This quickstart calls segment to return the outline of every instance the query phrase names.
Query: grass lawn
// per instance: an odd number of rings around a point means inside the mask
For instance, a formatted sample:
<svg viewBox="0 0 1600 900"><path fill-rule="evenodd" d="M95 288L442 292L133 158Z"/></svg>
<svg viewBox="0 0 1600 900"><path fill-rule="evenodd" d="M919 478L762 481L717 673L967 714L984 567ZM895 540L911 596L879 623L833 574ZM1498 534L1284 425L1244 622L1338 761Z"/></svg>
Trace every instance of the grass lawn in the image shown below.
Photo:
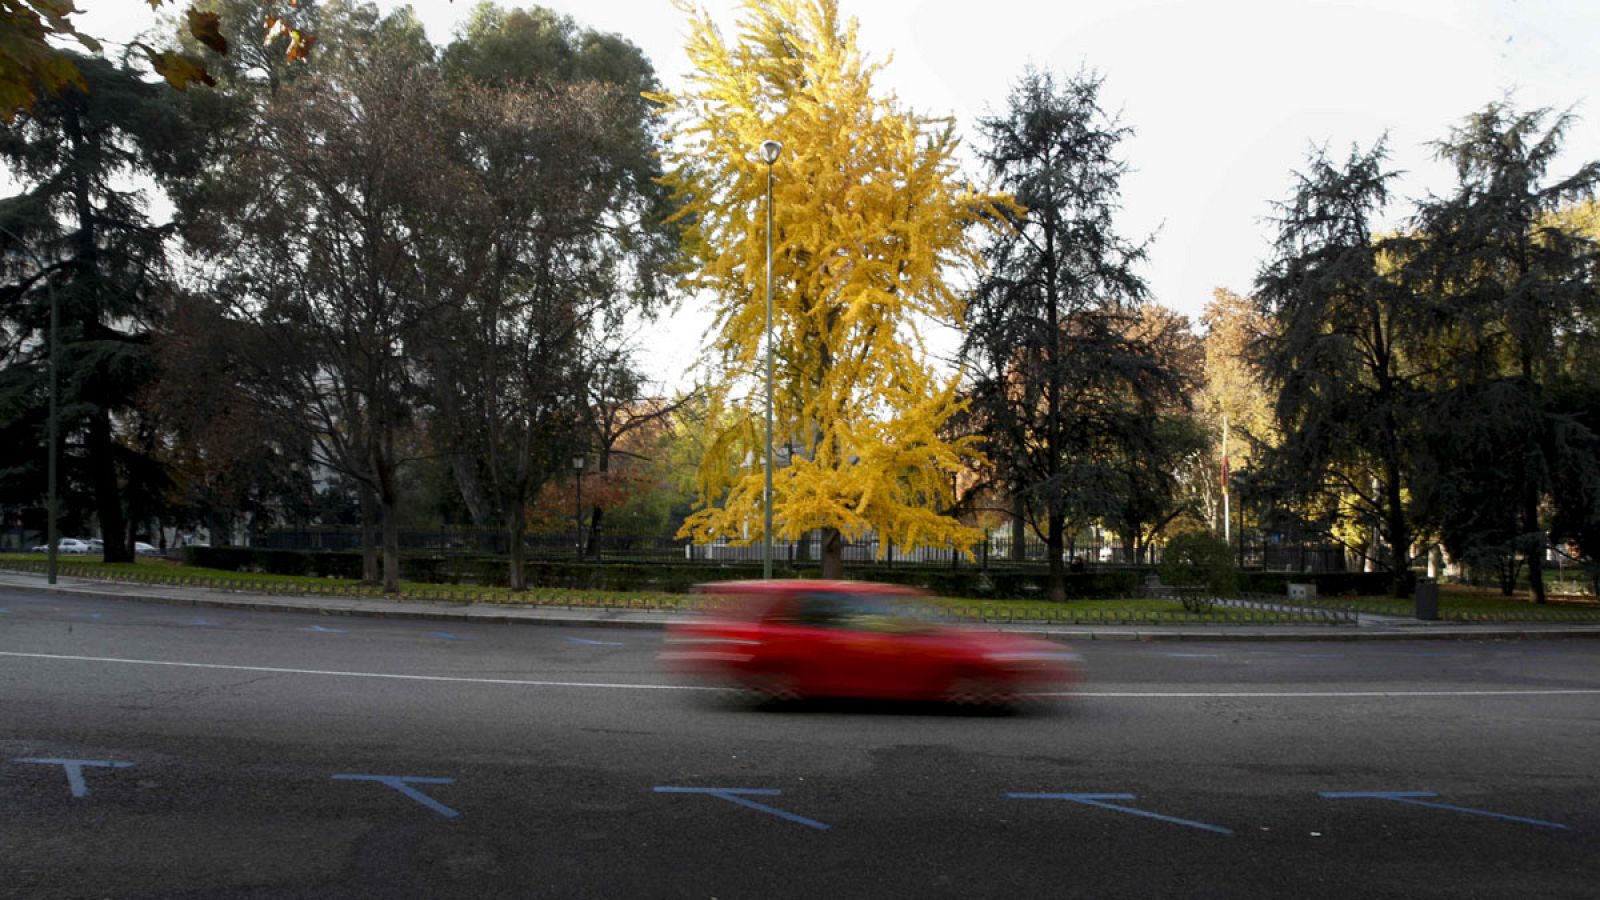
<svg viewBox="0 0 1600 900"><path fill-rule="evenodd" d="M1540 606L1532 602L1531 594L1521 590L1508 599L1496 589L1471 587L1466 585L1440 585L1439 615L1441 619L1515 621L1600 621L1600 603L1593 602L1593 598L1566 598ZM1385 596L1358 596L1354 597L1321 597L1316 601L1319 606L1353 608L1363 612L1409 617L1415 614L1415 602L1410 599L1395 599Z"/></svg>
<svg viewBox="0 0 1600 900"><path fill-rule="evenodd" d="M1140 624L1208 623L1213 624L1246 624L1325 621L1315 616L1218 606L1205 613L1187 613L1179 601L1141 598L1078 599L1059 604L1033 599L982 600L971 598L930 597L918 603L933 614L965 620L1058 623ZM63 576L116 579L145 583L224 588L233 587L268 592L381 596L379 591L356 580L229 571L194 567L159 558L144 558L132 563L107 564L91 557L62 556L59 570ZM470 602L605 608L692 609L701 603L697 595L644 592L605 591L547 587L535 588L519 594L503 588L402 582L401 601L461 603ZM0 564L28 564L28 571L42 571L45 559L39 554L0 554Z"/></svg>

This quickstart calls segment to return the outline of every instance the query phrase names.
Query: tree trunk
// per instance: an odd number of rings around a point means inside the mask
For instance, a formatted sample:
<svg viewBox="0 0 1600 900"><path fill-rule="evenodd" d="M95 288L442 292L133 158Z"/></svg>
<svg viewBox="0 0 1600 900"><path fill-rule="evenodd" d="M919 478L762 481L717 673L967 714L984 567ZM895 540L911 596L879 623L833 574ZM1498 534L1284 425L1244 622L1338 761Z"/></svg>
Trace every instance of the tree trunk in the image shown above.
<svg viewBox="0 0 1600 900"><path fill-rule="evenodd" d="M128 562L133 559L129 546L123 539L125 527L115 463L116 456L112 443L110 415L102 406L91 412L87 437L88 462L95 494L96 510L104 539L103 558L105 562Z"/></svg>
<svg viewBox="0 0 1600 900"><path fill-rule="evenodd" d="M377 584L380 580L377 531L378 515L378 502L376 494L369 485L362 483L358 491L361 521L362 582L366 584Z"/></svg>
<svg viewBox="0 0 1600 900"><path fill-rule="evenodd" d="M843 547L842 535L838 529L824 526L821 530L821 547L820 551L821 577L825 579L843 579L844 571L842 555Z"/></svg>
<svg viewBox="0 0 1600 900"><path fill-rule="evenodd" d="M1509 553L1500 559L1497 575L1502 595L1508 598L1513 596L1520 567L1517 561L1516 550L1513 546Z"/></svg>
<svg viewBox="0 0 1600 900"><path fill-rule="evenodd" d="M1009 549L1009 557L1011 561L1019 563L1025 561L1026 517L1025 503L1018 497L1013 500L1011 528L1011 545Z"/></svg>
<svg viewBox="0 0 1600 900"><path fill-rule="evenodd" d="M1046 541L1048 564L1048 580L1047 597L1054 602L1061 602L1065 601L1065 568L1063 556L1065 544L1065 515L1053 512L1049 516Z"/></svg>
<svg viewBox="0 0 1600 900"><path fill-rule="evenodd" d="M1547 603L1547 596L1543 577L1546 548L1543 531L1538 520L1538 492L1532 489L1525 491L1523 507L1523 531L1530 536L1525 552L1525 556L1528 564L1530 585L1534 602L1541 605Z"/></svg>
<svg viewBox="0 0 1600 900"><path fill-rule="evenodd" d="M219 509L208 509L202 519L207 530L209 543L214 547L227 546L231 544L231 515Z"/></svg>
<svg viewBox="0 0 1600 900"><path fill-rule="evenodd" d="M398 536L398 498L391 490L383 497L382 508L382 529L383 549L382 572L383 592L388 593L400 593L400 552Z"/></svg>
<svg viewBox="0 0 1600 900"><path fill-rule="evenodd" d="M1397 459L1391 459L1387 465L1385 492L1385 501L1387 517L1387 539L1391 552L1390 566L1391 576L1390 596L1399 599L1412 597L1415 580L1410 568L1412 538L1404 508L1399 464Z"/></svg>
<svg viewBox="0 0 1600 900"><path fill-rule="evenodd" d="M451 469L463 502L474 525L481 526L489 525L492 519L492 514L473 460L466 452L453 452L450 456Z"/></svg>
<svg viewBox="0 0 1600 900"><path fill-rule="evenodd" d="M506 532L509 540L508 549L509 568L508 575L508 582L512 591L523 591L527 589L525 565L526 505L520 501L511 505L506 514Z"/></svg>
<svg viewBox="0 0 1600 900"><path fill-rule="evenodd" d="M604 517L604 507L597 505L593 505L586 543L585 557L591 559L598 559L600 555L600 545L601 529Z"/></svg>

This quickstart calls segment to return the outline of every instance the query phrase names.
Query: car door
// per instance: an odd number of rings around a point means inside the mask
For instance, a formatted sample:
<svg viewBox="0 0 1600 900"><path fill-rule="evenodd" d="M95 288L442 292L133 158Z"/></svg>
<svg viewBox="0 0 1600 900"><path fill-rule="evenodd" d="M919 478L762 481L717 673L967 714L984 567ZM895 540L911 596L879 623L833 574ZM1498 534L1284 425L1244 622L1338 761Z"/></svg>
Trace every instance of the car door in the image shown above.
<svg viewBox="0 0 1600 900"><path fill-rule="evenodd" d="M798 591L769 621L763 650L771 662L768 670L788 675L803 694L863 697L897 697L915 695L926 676L927 661L920 651L919 638L886 625L890 615L880 599L846 591Z"/></svg>

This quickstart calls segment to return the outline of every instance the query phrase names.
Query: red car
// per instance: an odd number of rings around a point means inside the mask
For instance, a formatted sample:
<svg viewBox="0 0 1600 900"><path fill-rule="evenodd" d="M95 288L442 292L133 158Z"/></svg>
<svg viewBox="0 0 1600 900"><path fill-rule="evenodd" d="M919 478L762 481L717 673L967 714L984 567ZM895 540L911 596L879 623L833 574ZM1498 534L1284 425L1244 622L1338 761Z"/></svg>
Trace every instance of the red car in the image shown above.
<svg viewBox="0 0 1600 900"><path fill-rule="evenodd" d="M728 582L700 586L697 591L710 595L714 617L669 628L662 658L667 665L687 673L744 688L770 700L829 697L931 700L990 706L1010 706L1026 696L1059 688L1074 679L1076 655L1061 645L1024 636L937 624L916 616L909 603L924 594L904 586L843 581L775 580Z"/></svg>

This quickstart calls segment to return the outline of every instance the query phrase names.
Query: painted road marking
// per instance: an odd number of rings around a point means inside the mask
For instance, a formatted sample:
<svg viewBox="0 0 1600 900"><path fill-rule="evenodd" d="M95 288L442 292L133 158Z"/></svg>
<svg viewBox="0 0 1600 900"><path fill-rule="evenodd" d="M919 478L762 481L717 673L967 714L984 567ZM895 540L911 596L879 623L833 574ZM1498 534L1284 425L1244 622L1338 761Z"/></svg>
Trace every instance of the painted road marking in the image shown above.
<svg viewBox="0 0 1600 900"><path fill-rule="evenodd" d="M1160 655L1171 657L1186 658L1217 658L1223 654L1209 653L1195 653L1173 652L1162 652Z"/></svg>
<svg viewBox="0 0 1600 900"><path fill-rule="evenodd" d="M355 774L338 774L331 776L333 780L367 781L380 783L391 787L422 805L448 818L458 818L460 813L415 789L410 784L454 784L454 778Z"/></svg>
<svg viewBox="0 0 1600 900"><path fill-rule="evenodd" d="M215 623L203 618L197 618L188 623L189 624L195 626L213 626L217 623Z"/></svg>
<svg viewBox="0 0 1600 900"><path fill-rule="evenodd" d="M0 651L0 657L155 666L225 671L238 671L283 674L469 684L488 684L533 687L597 688L633 690L724 691L728 688L700 685L575 682L383 673L201 663L123 658L114 658Z"/></svg>
<svg viewBox="0 0 1600 900"><path fill-rule="evenodd" d="M1227 835L1232 835L1233 831L1225 827L1163 815L1122 805L1104 802L1111 800L1133 800L1137 795L1126 793L1008 793L1003 795L1011 799L1037 799L1064 800L1119 812Z"/></svg>
<svg viewBox="0 0 1600 900"><path fill-rule="evenodd" d="M789 821L819 830L829 830L829 825L802 816L746 799L747 795L764 796L779 796L781 791L776 789L726 788L712 788L657 786L652 789L657 793L704 794L720 798L744 807L770 814Z"/></svg>
<svg viewBox="0 0 1600 900"><path fill-rule="evenodd" d="M617 642L605 641L573 637L567 637L566 641L588 645L611 646L625 646L624 642Z"/></svg>
<svg viewBox="0 0 1600 900"><path fill-rule="evenodd" d="M129 768L133 763L122 761L54 758L16 758L13 762L30 764L59 765L64 768L72 796L76 798L88 797L89 792L83 777L82 771L84 767L107 768Z"/></svg>
<svg viewBox="0 0 1600 900"><path fill-rule="evenodd" d="M476 638L461 636L445 632L432 632L430 635L441 639L455 641L461 641L476 640Z"/></svg>
<svg viewBox="0 0 1600 900"><path fill-rule="evenodd" d="M328 628L318 625L313 625L300 629L303 631L321 633L335 633L339 634L346 633L346 629L336 629Z"/></svg>
<svg viewBox="0 0 1600 900"><path fill-rule="evenodd" d="M1414 805L1500 819L1540 827L1567 830L1567 826L1557 823L1441 803L1425 801L1419 798L1429 798L1438 796L1435 792L1413 791L1372 791L1368 792L1321 792L1320 796L1327 799L1381 799Z"/></svg>
<svg viewBox="0 0 1600 900"><path fill-rule="evenodd" d="M489 684L532 687L557 687L631 690L708 691L722 692L730 689L706 685L581 682L488 678L273 667L8 651L0 651L0 658L9 658L130 665L139 665L210 670L468 684ZM1123 692L1098 691L1041 693L1032 696L1053 697L1131 699L1189 699L1220 698L1275 699L1323 698L1327 699L1582 696L1600 696L1600 688L1590 689L1528 689L1429 691L1305 691Z"/></svg>
<svg viewBox="0 0 1600 900"><path fill-rule="evenodd" d="M1523 689L1439 690L1435 691L1405 690L1379 691L1200 691L1169 692L1131 691L1126 692L1102 691L1062 692L1040 693L1031 696L1056 697L1132 699L1197 699L1220 698L1294 699L1311 698L1350 699L1373 698L1435 698L1549 696L1579 696L1600 695L1600 688L1590 689Z"/></svg>

